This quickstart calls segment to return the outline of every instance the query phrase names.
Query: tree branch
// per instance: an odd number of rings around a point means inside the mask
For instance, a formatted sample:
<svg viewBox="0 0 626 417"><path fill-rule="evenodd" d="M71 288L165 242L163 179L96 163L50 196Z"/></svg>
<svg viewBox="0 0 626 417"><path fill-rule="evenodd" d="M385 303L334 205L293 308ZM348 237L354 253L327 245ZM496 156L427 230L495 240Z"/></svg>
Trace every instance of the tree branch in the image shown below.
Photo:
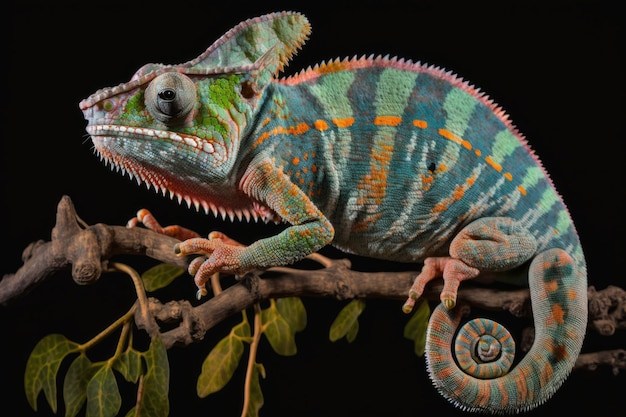
<svg viewBox="0 0 626 417"><path fill-rule="evenodd" d="M136 312L135 321L140 328L153 329L154 320L164 323L178 323L178 326L162 333L162 339L166 347L185 346L203 339L207 331L225 319L264 300L286 297L332 297L340 300L356 298L380 298L405 300L417 272L361 272L350 269L351 265L348 259L332 260L316 254L309 258L320 265L318 269L302 269L279 267L250 273L239 281L235 281L223 291L194 308L187 300L162 302L154 298L147 300L151 317ZM178 240L146 229L99 224L87 226L79 218L69 197L64 196L57 206L57 219L50 242L37 241L28 246L23 253L23 266L14 274L5 275L0 282L0 304L7 304L21 297L59 271L71 268L73 280L80 285L90 284L98 280L103 272L108 270L109 259L120 254L142 255L170 264L186 268L193 257L177 257L172 249ZM531 317L530 297L528 288L498 288L464 285L458 291L458 299L480 309L506 312L521 319ZM589 302L589 328L605 336L612 336L617 329L626 329L626 291L614 285L598 291L591 285L588 290ZM614 372L626 367L626 350L620 349L580 355L575 367L579 369L594 369L601 364L611 366ZM428 284L423 297L429 300L438 300L443 285L437 283ZM532 344L532 335L525 345Z"/></svg>

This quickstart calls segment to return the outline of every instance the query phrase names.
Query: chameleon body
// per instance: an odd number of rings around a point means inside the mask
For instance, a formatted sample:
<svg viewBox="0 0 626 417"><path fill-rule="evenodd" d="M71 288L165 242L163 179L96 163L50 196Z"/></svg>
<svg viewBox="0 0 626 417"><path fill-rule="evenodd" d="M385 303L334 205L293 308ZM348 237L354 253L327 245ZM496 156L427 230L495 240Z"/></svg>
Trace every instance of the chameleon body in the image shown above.
<svg viewBox="0 0 626 417"><path fill-rule="evenodd" d="M587 321L586 266L579 239L567 209L535 154L501 108L469 83L443 69L401 59L377 56L328 61L283 79L277 75L310 34L310 23L300 13L280 12L244 21L225 34L196 59L180 65L147 64L127 83L98 91L80 103L95 149L104 160L141 181L192 206L227 217L283 222L287 225L281 233L242 247L220 234L187 239L175 247L180 254L198 253L206 255L190 269L202 294L208 277L216 271L240 274L253 269L292 263L330 243L347 252L375 258L424 263L404 307L408 313L430 279L443 278L442 302L432 314L427 335L426 359L434 384L445 397L462 409L491 413L512 413L531 409L546 401L568 376L581 349ZM511 337L498 324L478 319L454 342L451 338L466 308L455 305L458 285L464 280L489 276L530 287L536 335L532 349L507 373L513 347ZM460 365L456 365L449 343L455 344ZM481 341L468 341L468 335L477 335Z"/></svg>

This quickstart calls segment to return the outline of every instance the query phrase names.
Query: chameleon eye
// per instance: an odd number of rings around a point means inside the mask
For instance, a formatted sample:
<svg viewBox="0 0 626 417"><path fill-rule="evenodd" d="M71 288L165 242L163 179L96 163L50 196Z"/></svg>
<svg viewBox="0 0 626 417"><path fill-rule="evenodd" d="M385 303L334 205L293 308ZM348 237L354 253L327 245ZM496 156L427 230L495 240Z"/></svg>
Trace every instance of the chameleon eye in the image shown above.
<svg viewBox="0 0 626 417"><path fill-rule="evenodd" d="M147 87L145 95L145 105L152 116L157 120L167 125L174 125L182 122L192 110L196 102L196 89L194 83L186 76L177 72L169 72L156 77Z"/></svg>
<svg viewBox="0 0 626 417"><path fill-rule="evenodd" d="M168 102L170 102L174 100L176 96L176 92L174 90L170 89L164 89L158 93L158 97L162 100Z"/></svg>

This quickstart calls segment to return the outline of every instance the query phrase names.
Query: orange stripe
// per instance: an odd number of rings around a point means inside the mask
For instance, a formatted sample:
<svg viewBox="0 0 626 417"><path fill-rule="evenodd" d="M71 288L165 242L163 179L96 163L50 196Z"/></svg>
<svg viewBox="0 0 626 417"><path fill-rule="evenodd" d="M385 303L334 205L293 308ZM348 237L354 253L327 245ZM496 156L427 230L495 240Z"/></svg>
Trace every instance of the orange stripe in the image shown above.
<svg viewBox="0 0 626 417"><path fill-rule="evenodd" d="M290 126L286 128L281 126L277 126L268 132L263 132L257 139L253 145L253 149L258 146L271 136L281 134L285 134L300 135L306 133L311 127L305 123L301 123L295 126Z"/></svg>
<svg viewBox="0 0 626 417"><path fill-rule="evenodd" d="M474 185L476 178L476 174L472 175L474 176L468 178L465 183L456 187L453 191L451 196L444 199L439 203L434 206L432 210L434 212L439 212L447 210L450 205L455 202L460 200L464 195L467 190Z"/></svg>
<svg viewBox="0 0 626 417"><path fill-rule="evenodd" d="M415 120L413 120L413 125L419 128L425 129L428 125L426 121L425 120L421 120L417 119Z"/></svg>
<svg viewBox="0 0 626 417"><path fill-rule="evenodd" d="M485 156L485 161L496 170L496 171L501 172L502 168L502 166L496 162L489 156L487 156L486 158Z"/></svg>
<svg viewBox="0 0 626 417"><path fill-rule="evenodd" d="M472 145L467 141L453 134L453 133L446 129L440 129L439 128L438 133L445 138L450 140L461 145L467 149L470 150L472 149Z"/></svg>
<svg viewBox="0 0 626 417"><path fill-rule="evenodd" d="M377 116L374 120L374 124L380 126L396 126L400 124L402 120L401 117L395 116Z"/></svg>
<svg viewBox="0 0 626 417"><path fill-rule="evenodd" d="M332 121L337 127L342 128L346 128L352 126L354 122L354 118L353 117L349 117L347 118L338 118L332 119Z"/></svg>

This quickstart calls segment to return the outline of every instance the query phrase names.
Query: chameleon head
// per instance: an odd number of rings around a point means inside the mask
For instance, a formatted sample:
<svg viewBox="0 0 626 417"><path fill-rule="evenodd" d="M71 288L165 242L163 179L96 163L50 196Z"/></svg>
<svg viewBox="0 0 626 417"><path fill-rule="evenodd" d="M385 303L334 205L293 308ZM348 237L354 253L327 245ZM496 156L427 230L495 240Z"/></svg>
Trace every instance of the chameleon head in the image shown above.
<svg viewBox="0 0 626 417"><path fill-rule="evenodd" d="M101 89L79 104L88 123L86 129L92 140L96 151L107 163L145 184L207 210L228 206L235 196L223 194L234 187L226 186L237 177L231 175L242 138L246 135L255 110L264 89L306 39L310 30L308 20L298 13L282 12L244 21L229 31L197 58L179 65L148 64L139 69L129 82L114 87ZM251 36L263 32L264 36Z"/></svg>
<svg viewBox="0 0 626 417"><path fill-rule="evenodd" d="M219 197L219 189L229 177L234 158L228 157L237 153L240 141L239 132L244 129L255 106L256 97L244 97L241 92L243 81L246 75L226 73L196 76L186 74L176 67L162 67L143 75L139 73L129 83L109 89L102 90L81 103L81 107L88 122L87 129L97 153L107 162L138 180L163 192L168 191L197 203L207 204Z"/></svg>

